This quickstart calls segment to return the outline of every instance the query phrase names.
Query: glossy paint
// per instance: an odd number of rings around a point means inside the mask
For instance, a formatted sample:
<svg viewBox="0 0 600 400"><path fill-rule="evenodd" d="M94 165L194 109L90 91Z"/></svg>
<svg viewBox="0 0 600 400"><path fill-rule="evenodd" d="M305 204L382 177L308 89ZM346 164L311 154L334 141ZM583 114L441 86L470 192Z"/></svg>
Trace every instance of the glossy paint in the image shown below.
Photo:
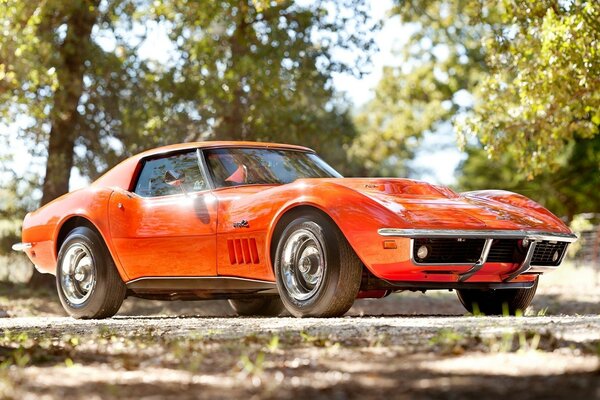
<svg viewBox="0 0 600 400"><path fill-rule="evenodd" d="M143 158L194 148L235 147L266 147L310 151L302 147L272 144L229 142L205 142L164 147L137 155L121 163L95 182L88 188L68 194L26 216L23 226L23 241L34 245L26 252L39 270L55 273L61 227L72 217L86 218L100 232L125 282L148 276L156 277L229 276L274 281L271 253L277 242L274 232L279 222L302 206L304 213L311 208L327 215L340 229L365 266L377 277L392 281L415 282L458 282L458 275L470 269L472 265L432 266L414 265L410 257L410 239L382 237L377 233L380 228L458 229L477 230L530 230L570 234L569 229L556 217L536 203L520 195L502 191L483 191L458 194L447 188L407 179L369 178L301 179L286 185L245 185L153 198L143 198L131 192ZM503 276L516 269L519 265L508 263L487 263L468 282L501 282ZM512 282L532 281L535 275L521 275Z"/></svg>

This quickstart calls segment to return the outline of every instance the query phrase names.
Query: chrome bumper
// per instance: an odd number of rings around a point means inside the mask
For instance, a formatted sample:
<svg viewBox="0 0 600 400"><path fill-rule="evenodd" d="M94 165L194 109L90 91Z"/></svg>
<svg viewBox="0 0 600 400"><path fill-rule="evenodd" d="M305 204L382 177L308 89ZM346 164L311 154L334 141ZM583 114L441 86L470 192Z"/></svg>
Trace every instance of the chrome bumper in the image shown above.
<svg viewBox="0 0 600 400"><path fill-rule="evenodd" d="M28 249L32 248L32 243L17 243L12 245L12 250L17 251L23 251L23 252Z"/></svg>
<svg viewBox="0 0 600 400"><path fill-rule="evenodd" d="M548 270L556 269L559 266L536 266L532 268L531 263L537 243L542 241L573 242L577 240L577 236L573 234L536 231L487 230L425 229L409 229L383 228L378 230L378 234L385 237L401 237L413 239L426 238L446 238L469 239L485 239L485 243L479 259L469 270L459 275L459 282L465 282L482 268L487 261L488 256L492 243L494 239L527 239L530 243L527 253L523 261L517 269L502 277L503 282L509 282L521 274L529 272L542 272ZM411 261L413 252L413 242L411 239ZM562 256L566 253L566 249Z"/></svg>
<svg viewBox="0 0 600 400"><path fill-rule="evenodd" d="M471 238L482 239L526 239L534 241L551 240L570 242L577 240L577 236L573 234L560 233L537 231L523 231L501 230L482 230L426 229L408 229L382 228L378 230L378 234L382 236L404 237L411 238L463 238L467 239Z"/></svg>

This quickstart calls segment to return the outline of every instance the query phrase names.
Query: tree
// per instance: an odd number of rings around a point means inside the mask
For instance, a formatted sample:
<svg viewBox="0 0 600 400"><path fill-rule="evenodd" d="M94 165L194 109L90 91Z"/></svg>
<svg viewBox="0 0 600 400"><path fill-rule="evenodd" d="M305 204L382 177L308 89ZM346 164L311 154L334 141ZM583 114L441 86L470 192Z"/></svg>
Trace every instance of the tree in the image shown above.
<svg viewBox="0 0 600 400"><path fill-rule="evenodd" d="M406 175L408 168L406 161L411 159L424 133L437 131L448 126L455 116L465 112L471 105L464 101L476 86L487 69L480 40L486 30L485 26L478 22L482 7L475 1L449 0L445 1L399 1L391 12L393 16L399 16L404 24L413 32L399 55L401 62L399 67L384 67L382 77L375 90L375 98L360 111L356 118L360 133L351 151L353 157L359 160L374 174L397 175Z"/></svg>
<svg viewBox="0 0 600 400"><path fill-rule="evenodd" d="M173 113L162 120L154 119L156 129L175 128L186 140L201 139L277 141L307 145L323 153L328 161L343 169L347 163L345 149L356 134L345 103L334 91L331 80L332 74L339 72L361 74L368 62L373 45L372 33L378 23L370 20L365 0L315 1L302 6L292 1L277 1L265 6L256 1L238 0L202 3L175 0L151 5L143 23L153 19L170 27L169 36L176 49L177 58L167 71L161 84L170 94L164 100ZM337 54L342 52L353 55L344 61Z"/></svg>
<svg viewBox="0 0 600 400"><path fill-rule="evenodd" d="M27 110L34 118L43 116L43 121L49 125L46 129L40 126L34 127L38 134L43 130L48 130L48 157L43 188L42 205L59 195L67 192L70 172L73 165L73 150L76 134L74 127L77 117L77 109L83 90L84 64L90 52L91 43L90 34L98 16L98 0L90 0L79 2L64 2L50 1L45 3L15 2L7 2L4 11L3 19L13 31L11 35L4 34L1 45L3 63L1 68L6 81L3 88L3 95L8 97L13 101L5 102L2 111L6 114L12 115ZM31 104L38 100L43 100L38 104Z"/></svg>
<svg viewBox="0 0 600 400"><path fill-rule="evenodd" d="M343 149L355 134L344 100L339 98L332 88L331 77L334 72L361 73L368 60L373 43L369 32L378 25L370 22L364 0L319 1L302 6L290 1L271 2L234 0L204 3L175 0L160 2L121 0L103 3L98 0L74 2L51 0L42 3L7 0L0 12L0 20L6 32L0 39L0 121L7 124L25 115L29 125L19 132L22 138L37 143L47 143L47 165L43 188L42 205L66 192L72 167L77 166L85 176L95 178L120 159L146 148L169 143L199 139L242 139L271 140L305 144L326 151L333 162L343 166L346 160ZM136 33L156 21L166 26L176 50L166 65L141 57L137 48L145 42L145 35ZM345 50L358 55L341 62L335 54Z"/></svg>
<svg viewBox="0 0 600 400"><path fill-rule="evenodd" d="M0 118L3 125L11 125L12 121L25 118L29 121L19 133L21 138L31 143L47 143L44 154L47 158L41 201L42 205L67 192L72 167L86 161L93 153L96 169L102 169L117 158L113 149L97 151L107 138L123 136L128 127L121 109L113 106L112 99L136 98L145 90L134 90L144 67L135 57L127 39L117 40L115 51L104 51L94 39L94 35L117 28L120 20L132 12L132 7L126 0L100 6L100 0L71 1L51 0L44 2L23 2L7 0L0 12L0 19L6 32L0 39L0 74L3 78L0 85ZM80 147L82 154L74 154L75 147ZM84 173L98 172L83 168Z"/></svg>
<svg viewBox="0 0 600 400"><path fill-rule="evenodd" d="M566 146L560 157L555 160L559 167L554 171L545 171L537 175L531 180L526 172L520 172L515 168L516 162L512 153L504 153L501 157L491 158L481 146L471 146L467 148L468 158L459 166L458 177L458 189L463 190L496 189L501 188L523 194L536 200L557 215L565 217L567 221L572 221L575 215L582 213L600 213L600 177L598 166L600 162L600 134L590 139L577 138L570 141Z"/></svg>
<svg viewBox="0 0 600 400"><path fill-rule="evenodd" d="M375 98L357 120L370 122L361 132L357 154L361 152L376 165L397 151L401 154L407 140L417 141L425 131L435 131L446 123L452 123L463 146L468 142L467 132L474 133L490 156L500 158L506 152L512 153L516 166L531 178L546 168L560 168L558 159L574 138L590 138L597 135L600 122L600 24L600 7L597 2L547 0L543 1L439 0L435 1L397 0L393 13L414 30L402 55L404 61L401 67L386 69ZM376 138L384 134L385 144L391 143L390 150L379 152L362 143L382 145Z"/></svg>
<svg viewBox="0 0 600 400"><path fill-rule="evenodd" d="M556 0L536 1L505 0L501 5L502 29L494 29L493 35L488 35L482 43L489 71L475 92L477 100L473 112L462 127L476 134L490 155L501 155L507 151L511 153L518 166L531 177L536 174L543 174L546 168L561 169L561 154L568 151L574 140L594 138L600 131L600 3L593 1L560 1ZM594 167L596 172L600 166L598 162Z"/></svg>

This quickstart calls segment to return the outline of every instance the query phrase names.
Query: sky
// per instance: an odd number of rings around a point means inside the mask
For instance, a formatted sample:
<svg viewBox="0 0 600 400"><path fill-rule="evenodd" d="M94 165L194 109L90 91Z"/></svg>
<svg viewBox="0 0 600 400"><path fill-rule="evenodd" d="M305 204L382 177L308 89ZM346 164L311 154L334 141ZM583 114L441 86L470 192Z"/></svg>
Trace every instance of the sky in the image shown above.
<svg viewBox="0 0 600 400"><path fill-rule="evenodd" d="M336 74L333 78L333 83L336 90L345 94L353 104L353 108L357 110L373 97L374 90L380 78L383 67L399 65L399 58L395 55L404 44L410 33L410 28L402 24L398 17L386 18L386 23L376 35L375 40L379 50L373 55L371 71L359 78L345 74ZM452 185L456 181L455 174L456 166L466 156L457 149L455 139L450 126L447 125L445 134L429 134L425 136L412 166L423 171L419 178L438 184ZM155 24L149 27L149 34L147 40L139 49L141 56L161 62L167 61L173 49L168 40L164 27ZM43 174L43 163L32 159L25 143L11 136L9 127L0 125L0 136L9 138L8 146L14 154L18 154L14 163L14 170L20 175L33 168ZM384 18L392 5L392 0L370 0L374 18ZM86 186L89 182L74 169L70 184L70 191ZM97 38L101 45L109 48L111 44L109 39ZM15 124L27 124L26 118L22 121L16 121Z"/></svg>
<svg viewBox="0 0 600 400"><path fill-rule="evenodd" d="M352 102L356 110L374 96L374 89L381 78L383 67L388 66L399 66L400 60L396 55L406 43L411 30L396 17L386 18L384 27L377 34L375 40L379 50L372 59L373 65L370 73L365 75L359 79L352 76L339 74L334 76L333 83L338 91L345 92ZM444 126L445 131L434 134L425 134L423 141L416 155L416 159L410 164L413 168L423 171L419 178L435 184L453 185L456 181L455 171L460 161L467 157L459 150L456 144L456 138L450 126ZM392 0L370 0L374 18L384 18L392 6Z"/></svg>

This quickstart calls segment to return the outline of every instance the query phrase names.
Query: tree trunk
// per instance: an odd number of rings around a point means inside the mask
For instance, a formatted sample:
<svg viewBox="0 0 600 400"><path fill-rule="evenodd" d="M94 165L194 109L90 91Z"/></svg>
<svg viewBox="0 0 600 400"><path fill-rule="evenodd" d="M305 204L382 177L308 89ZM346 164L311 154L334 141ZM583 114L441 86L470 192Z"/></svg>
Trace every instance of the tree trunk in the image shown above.
<svg viewBox="0 0 600 400"><path fill-rule="evenodd" d="M245 94L242 88L244 81L244 77L239 70L233 75L239 77L238 82L232 82L230 89L234 93L232 101L224 105L222 109L223 114L220 121L215 130L216 139L221 140L247 140L247 135L245 123L245 115L248 104L244 103ZM235 31L230 38L231 62L230 68L234 70L240 68L239 61L248 51L248 46L247 31L249 26L247 20L248 12L248 7L247 0L240 0L238 3L238 15L239 19Z"/></svg>
<svg viewBox="0 0 600 400"><path fill-rule="evenodd" d="M75 140L77 135L76 128L78 114L77 107L83 91L83 79L85 68L85 64L91 44L91 32L97 18L97 9L99 0L78 1L66 7L67 19L67 31L64 41L58 49L62 62L57 68L57 75L59 86L55 94L54 103L51 115L51 127L48 150L48 156L41 203L43 205L63 194L68 192L70 175L73 164L73 153Z"/></svg>
<svg viewBox="0 0 600 400"><path fill-rule="evenodd" d="M99 0L88 0L86 1L77 1L65 6L64 11L67 22L67 32L64 40L57 50L60 55L61 63L56 68L59 86L55 94L53 108L51 112L51 126L49 138L48 153L41 206L68 192L70 176L74 158L74 147L77 136L76 128L78 117L77 107L83 92L83 80L85 69L85 65L91 45L91 31L97 19ZM35 270L29 283L33 286L43 286L54 285L54 277L48 274L42 274Z"/></svg>

